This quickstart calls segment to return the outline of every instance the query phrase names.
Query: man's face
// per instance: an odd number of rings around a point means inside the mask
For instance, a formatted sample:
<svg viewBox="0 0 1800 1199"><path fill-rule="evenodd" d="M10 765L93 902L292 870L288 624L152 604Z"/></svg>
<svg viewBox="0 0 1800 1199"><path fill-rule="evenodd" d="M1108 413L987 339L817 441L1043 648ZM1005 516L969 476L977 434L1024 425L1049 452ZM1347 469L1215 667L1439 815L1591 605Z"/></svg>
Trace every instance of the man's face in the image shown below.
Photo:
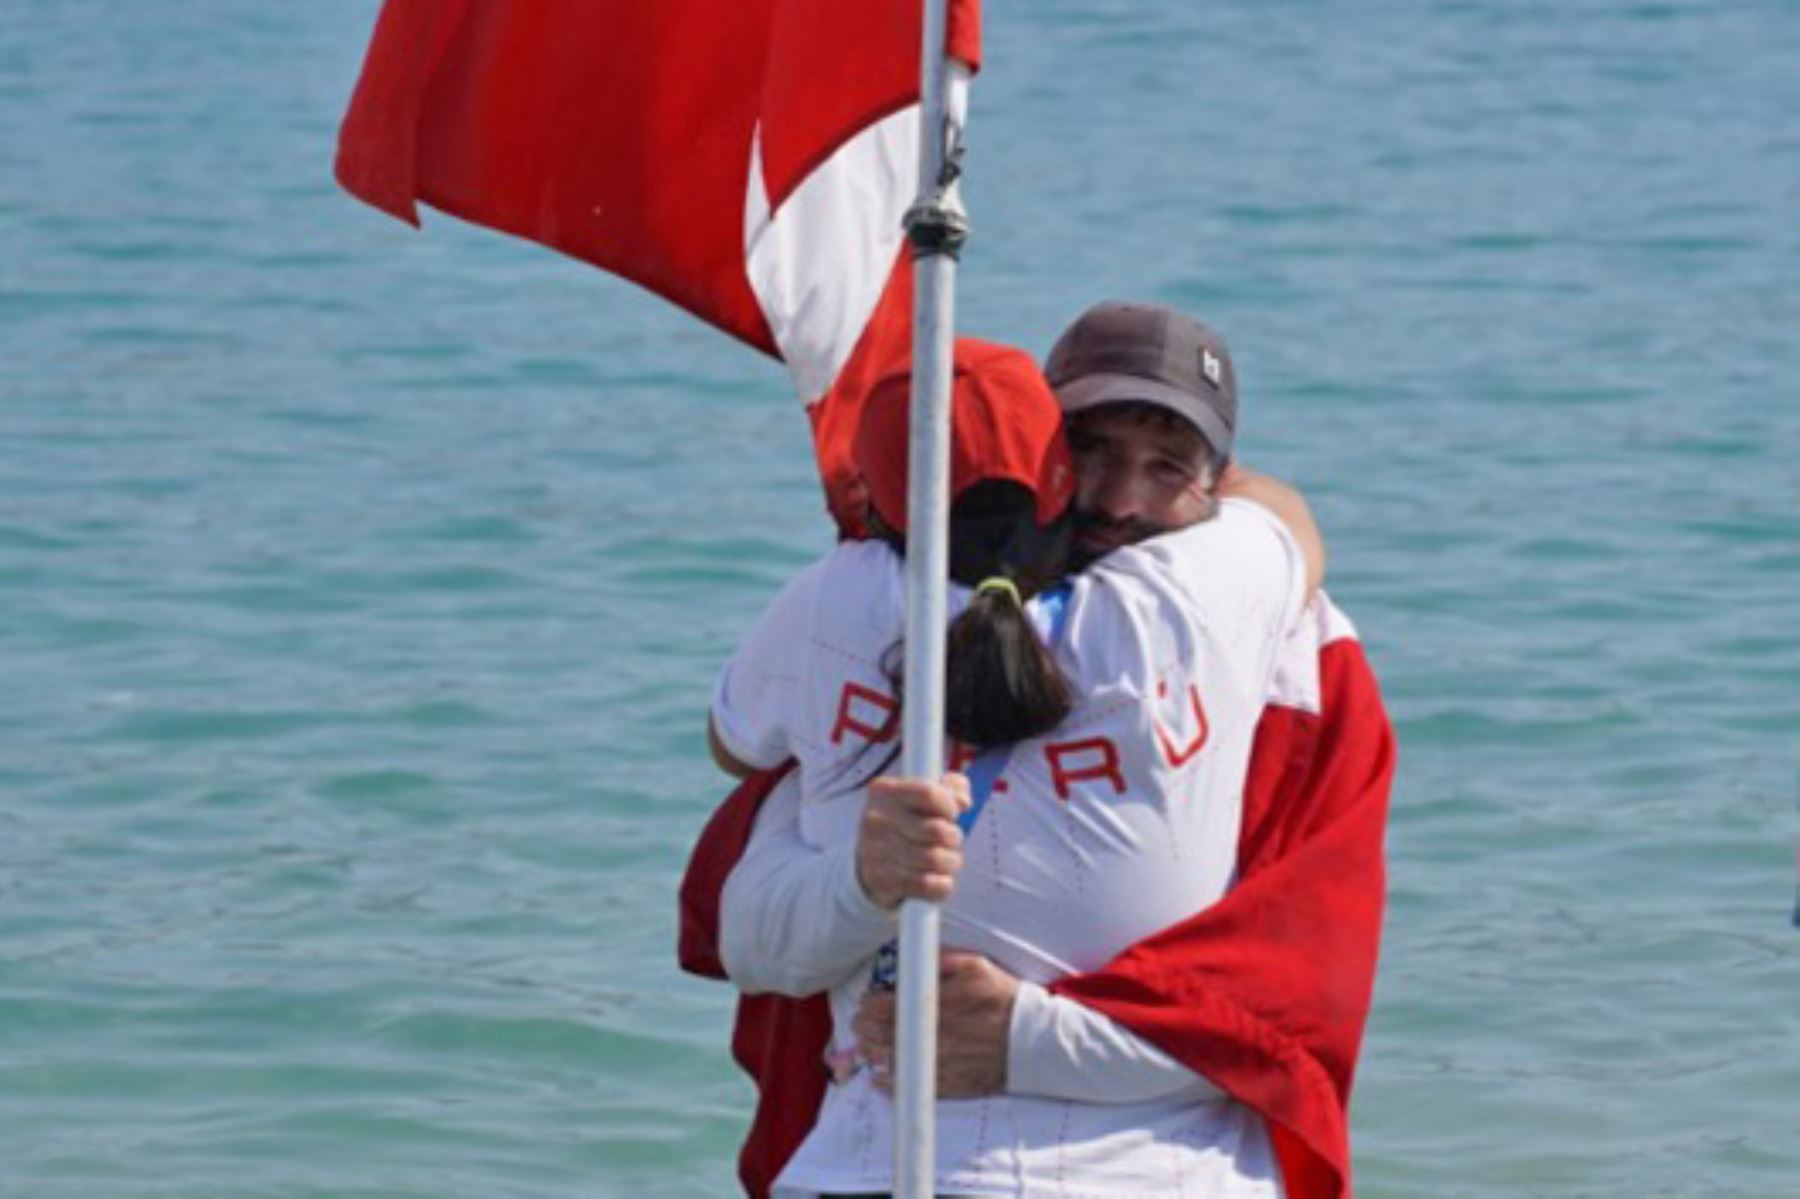
<svg viewBox="0 0 1800 1199"><path fill-rule="evenodd" d="M1085 563L1120 547L1210 518L1214 511L1216 482L1206 441L1193 426L1174 414L1136 404L1113 404L1071 415L1067 432L1077 473L1075 555Z"/></svg>

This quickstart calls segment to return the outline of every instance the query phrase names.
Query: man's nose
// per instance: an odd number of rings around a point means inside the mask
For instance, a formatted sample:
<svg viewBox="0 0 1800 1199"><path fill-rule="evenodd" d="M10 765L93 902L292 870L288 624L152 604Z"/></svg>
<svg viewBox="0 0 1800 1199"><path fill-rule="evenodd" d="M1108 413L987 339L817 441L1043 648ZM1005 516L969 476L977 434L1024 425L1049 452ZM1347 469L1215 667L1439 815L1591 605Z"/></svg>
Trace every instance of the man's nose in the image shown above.
<svg viewBox="0 0 1800 1199"><path fill-rule="evenodd" d="M1089 507L1096 513L1112 521L1128 520L1141 515L1142 501L1141 491L1131 471L1116 469L1101 471L1097 478Z"/></svg>

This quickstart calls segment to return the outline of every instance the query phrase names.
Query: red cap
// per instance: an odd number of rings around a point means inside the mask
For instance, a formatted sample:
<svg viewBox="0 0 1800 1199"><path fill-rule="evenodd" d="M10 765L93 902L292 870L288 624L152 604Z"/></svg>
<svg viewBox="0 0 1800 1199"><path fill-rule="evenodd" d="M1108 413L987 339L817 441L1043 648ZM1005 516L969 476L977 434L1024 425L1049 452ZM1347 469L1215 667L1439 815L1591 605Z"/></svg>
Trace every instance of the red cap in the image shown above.
<svg viewBox="0 0 1800 1199"><path fill-rule="evenodd" d="M1031 356L1010 347L964 338L956 342L953 361L950 497L952 502L972 485L989 480L1009 480L1023 485L1035 495L1037 523L1045 526L1062 514L1074 496L1074 476L1058 401ZM905 368L883 376L867 395L854 443L854 458L867 484L871 504L886 523L901 532L906 528L911 371Z"/></svg>

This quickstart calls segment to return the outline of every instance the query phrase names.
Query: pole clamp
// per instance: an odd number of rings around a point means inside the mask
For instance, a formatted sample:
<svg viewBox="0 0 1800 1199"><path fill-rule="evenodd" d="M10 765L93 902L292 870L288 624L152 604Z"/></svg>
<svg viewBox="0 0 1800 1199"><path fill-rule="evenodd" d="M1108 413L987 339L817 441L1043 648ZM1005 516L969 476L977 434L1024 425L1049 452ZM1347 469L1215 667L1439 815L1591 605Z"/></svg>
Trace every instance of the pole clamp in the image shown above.
<svg viewBox="0 0 1800 1199"><path fill-rule="evenodd" d="M971 224L956 188L961 175L965 143L962 127L946 118L944 132L944 153L938 178L934 187L907 210L903 219L903 225L915 259L944 255L958 260L971 230Z"/></svg>
<svg viewBox="0 0 1800 1199"><path fill-rule="evenodd" d="M915 259L943 255L958 259L971 229L969 218L960 209L934 200L914 205L905 213L904 226Z"/></svg>

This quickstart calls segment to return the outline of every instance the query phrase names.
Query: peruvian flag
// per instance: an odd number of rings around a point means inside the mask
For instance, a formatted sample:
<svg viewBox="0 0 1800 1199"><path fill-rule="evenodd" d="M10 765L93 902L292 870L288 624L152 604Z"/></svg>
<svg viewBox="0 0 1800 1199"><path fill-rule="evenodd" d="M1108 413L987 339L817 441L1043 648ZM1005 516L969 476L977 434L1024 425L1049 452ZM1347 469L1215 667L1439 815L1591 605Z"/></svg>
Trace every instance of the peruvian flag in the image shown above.
<svg viewBox="0 0 1800 1199"><path fill-rule="evenodd" d="M419 201L469 221L542 243L633 281L786 364L812 417L823 479L839 522L854 529L859 508L847 451L863 383L910 350L911 273L902 267L902 216L916 194L922 9L916 0L386 0L340 136L337 175L344 188L376 207L417 225ZM978 0L951 0L947 54L973 71L979 60Z"/></svg>

